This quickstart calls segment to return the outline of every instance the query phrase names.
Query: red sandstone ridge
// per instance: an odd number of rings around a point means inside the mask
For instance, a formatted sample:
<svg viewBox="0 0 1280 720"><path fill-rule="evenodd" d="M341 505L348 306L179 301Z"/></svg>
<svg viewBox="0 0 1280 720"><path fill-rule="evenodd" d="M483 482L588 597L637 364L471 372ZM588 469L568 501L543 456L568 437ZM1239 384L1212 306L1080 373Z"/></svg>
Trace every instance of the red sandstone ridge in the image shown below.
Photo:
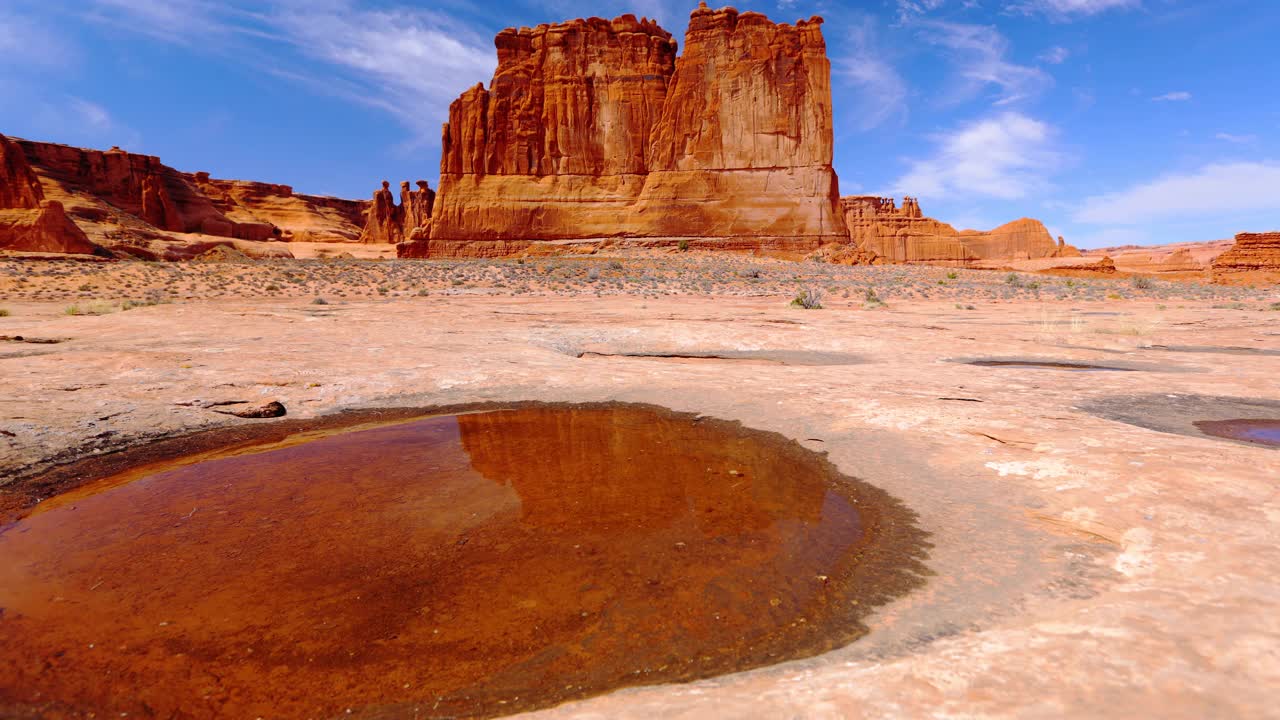
<svg viewBox="0 0 1280 720"><path fill-rule="evenodd" d="M38 179L19 146L8 138L0 134L0 249L14 251L56 253L94 253L100 251L66 215L61 203L46 199Z"/></svg>
<svg viewBox="0 0 1280 720"><path fill-rule="evenodd" d="M672 36L652 21L625 15L610 21L594 18L501 32L496 39L499 65L488 88L478 84L453 103L443 134L440 187L428 240L405 244L398 252L404 257L510 255L537 241L614 238L686 238L696 244L719 249L813 249L826 242L843 242L832 154L830 73L818 17L795 25L774 24L761 14L709 9L704 4L691 15L684 54L678 58Z"/></svg>
<svg viewBox="0 0 1280 720"><path fill-rule="evenodd" d="M430 189L426 181L419 179L417 192L410 190L408 181L402 181L400 191L401 202L398 206L391 192L389 181L383 181L382 188L374 193L372 202L368 210L364 228L359 238L361 243L399 243L409 240L425 239L429 230L436 193Z"/></svg>
<svg viewBox="0 0 1280 720"><path fill-rule="evenodd" d="M1235 243L1233 247L1216 258L1211 265L1212 282L1226 284L1280 283L1280 232L1268 232L1266 233L1240 233L1235 236Z"/></svg>
<svg viewBox="0 0 1280 720"><path fill-rule="evenodd" d="M44 198L59 204L52 217L40 226L47 232L56 225L102 245L114 253L154 259L184 259L219 244L236 246L249 255L291 256L284 246L257 245L264 241L353 242L359 237L367 203L293 193L290 186L211 178L208 173L183 173L161 163L157 157L127 153L118 148L102 151L14 139L4 161L4 172L11 174L19 157ZM28 180L0 185L1 205L21 195L29 205ZM41 245L57 245L45 239Z"/></svg>
<svg viewBox="0 0 1280 720"><path fill-rule="evenodd" d="M899 209L893 199L873 196L848 196L840 199L844 219L853 247L835 254L832 258L839 262L931 264L966 266L1000 265L1011 261L1080 256L1078 250L1059 238L1056 243L1042 223L1028 218L1019 219L987 232L968 230L958 231L950 225L924 216L916 199L907 197Z"/></svg>

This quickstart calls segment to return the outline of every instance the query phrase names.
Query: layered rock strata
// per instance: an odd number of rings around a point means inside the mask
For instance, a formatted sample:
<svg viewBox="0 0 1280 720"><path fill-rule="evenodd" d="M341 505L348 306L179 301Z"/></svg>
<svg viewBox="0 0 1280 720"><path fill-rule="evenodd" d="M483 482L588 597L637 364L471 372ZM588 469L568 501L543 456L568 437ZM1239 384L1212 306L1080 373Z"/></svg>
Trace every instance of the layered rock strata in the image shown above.
<svg viewBox="0 0 1280 720"><path fill-rule="evenodd" d="M61 203L46 199L38 179L21 148L7 137L0 135L0 249L25 252L86 254L100 252L100 248L93 244L78 226L68 218Z"/></svg>
<svg viewBox="0 0 1280 720"><path fill-rule="evenodd" d="M848 253L858 261L876 264L902 263L975 266L997 261L1031 260L1041 258L1080 256L1080 252L1060 238L1055 242L1043 223L1024 217L990 231L958 230L948 224L923 215L918 200L907 196L899 209L894 199L874 196L850 196L841 198L840 203L849 237L857 253Z"/></svg>
<svg viewBox="0 0 1280 720"><path fill-rule="evenodd" d="M78 228L74 233L120 254L148 258L182 259L214 242L198 235L222 238L221 244L235 244L253 255L289 255L288 251L252 247L264 241L352 242L358 239L365 217L366 202L294 193L288 185L213 179L206 173L183 173L165 165L157 157L124 152L118 148L102 151L7 138L0 169L8 179L22 166L28 170L23 179L0 182L0 207L31 204L34 191L45 201L60 204L40 226L45 233L55 226ZM11 216L4 222L12 228L17 221ZM57 246L45 239L41 247Z"/></svg>
<svg viewBox="0 0 1280 720"><path fill-rule="evenodd" d="M1241 233L1236 235L1234 246L1217 257L1211 264L1211 274L1213 281L1227 284L1254 282L1280 282L1280 232L1268 232L1264 233Z"/></svg>
<svg viewBox="0 0 1280 720"><path fill-rule="evenodd" d="M688 238L694 245L730 249L756 249L769 246L816 246L845 239L837 208L836 178L831 166L832 140L829 68L818 18L792 25L776 24L756 13L709 9L704 4L691 15L685 53L678 58L672 35L651 21L627 15L609 21L598 18L503 31L496 38L499 65L488 88L477 84L453 103L443 132L440 188L428 241L410 243L400 251L403 256L503 255L539 242L598 238Z"/></svg>

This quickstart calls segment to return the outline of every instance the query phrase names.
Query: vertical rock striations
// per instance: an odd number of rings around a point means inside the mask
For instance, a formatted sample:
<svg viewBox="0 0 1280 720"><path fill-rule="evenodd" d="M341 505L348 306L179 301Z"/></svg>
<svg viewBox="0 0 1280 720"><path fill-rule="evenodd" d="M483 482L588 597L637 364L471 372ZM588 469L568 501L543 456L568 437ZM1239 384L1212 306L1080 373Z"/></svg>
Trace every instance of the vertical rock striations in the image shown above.
<svg viewBox="0 0 1280 720"><path fill-rule="evenodd" d="M401 201L398 206L390 189L390 183L384 180L381 189L375 192L368 210L364 228L359 238L361 243L399 243L411 240L424 239L430 228L435 192L430 189L426 181L418 180L418 191L411 191L408 181L401 181L400 194Z"/></svg>
<svg viewBox="0 0 1280 720"><path fill-rule="evenodd" d="M646 142L660 112L674 66L676 47L669 34L652 22L625 15L611 21L595 18L500 32L495 40L499 63L489 87L474 86L451 105L448 123L444 126L439 198L431 224L432 254L505 254L513 241L620 236L626 233L619 221L644 185Z"/></svg>
<svg viewBox="0 0 1280 720"><path fill-rule="evenodd" d="M832 155L832 131L829 68L818 18L792 25L775 24L760 14L708 9L704 4L691 15L684 56L678 57L670 34L651 21L627 15L608 21L596 18L501 32L496 39L499 65L488 88L478 84L453 102L443 133L440 188L429 240L400 248L403 256L500 255L520 250L535 241L612 238L690 238L708 246L730 249L813 249L825 241L844 241Z"/></svg>
<svg viewBox="0 0 1280 720"><path fill-rule="evenodd" d="M818 17L792 25L774 23L760 13L708 9L704 3L691 16L683 53L679 58L662 113L651 135L647 156L649 174L640 198L629 217L632 233L641 236L689 236L695 238L748 238L763 249L810 251L827 242L844 242L845 233L838 209L837 180L832 166L833 142L830 71ZM708 248L721 244L710 239Z"/></svg>
<svg viewBox="0 0 1280 720"><path fill-rule="evenodd" d="M101 251L66 214L61 203L53 200L46 200L38 178L30 166L21 147L5 136L0 135L0 249L28 252L71 253L96 253Z"/></svg>

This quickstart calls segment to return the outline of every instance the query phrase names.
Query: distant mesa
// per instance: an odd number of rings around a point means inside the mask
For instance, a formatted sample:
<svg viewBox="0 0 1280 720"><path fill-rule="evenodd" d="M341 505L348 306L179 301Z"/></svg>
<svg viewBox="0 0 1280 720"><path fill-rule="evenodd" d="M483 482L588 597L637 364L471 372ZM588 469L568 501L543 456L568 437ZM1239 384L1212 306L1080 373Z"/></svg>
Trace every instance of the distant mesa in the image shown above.
<svg viewBox="0 0 1280 720"><path fill-rule="evenodd" d="M979 266L991 261L1009 261L1080 256L1079 251L1060 238L1056 241L1041 222L1027 218L1016 220L990 231L958 230L946 223L924 216L917 199L906 196L900 209L893 198L873 196L849 196L841 198L841 206L851 245L835 253L831 260L851 264L929 264L962 266Z"/></svg>
<svg viewBox="0 0 1280 720"><path fill-rule="evenodd" d="M1215 259L1211 265L1212 281L1227 284L1271 283L1280 282L1280 232L1266 232L1264 233L1241 233L1236 235L1234 245Z"/></svg>
<svg viewBox="0 0 1280 720"><path fill-rule="evenodd" d="M268 247L261 243L282 241L353 242L359 238L367 203L326 197L295 194L289 186L211 178L208 173L183 173L161 163L158 157L128 153L115 146L107 152L0 136L0 250L92 254L174 260L193 258L216 244L236 247L249 256L292 256L286 246ZM45 206L43 220L20 215L16 210L30 211Z"/></svg>

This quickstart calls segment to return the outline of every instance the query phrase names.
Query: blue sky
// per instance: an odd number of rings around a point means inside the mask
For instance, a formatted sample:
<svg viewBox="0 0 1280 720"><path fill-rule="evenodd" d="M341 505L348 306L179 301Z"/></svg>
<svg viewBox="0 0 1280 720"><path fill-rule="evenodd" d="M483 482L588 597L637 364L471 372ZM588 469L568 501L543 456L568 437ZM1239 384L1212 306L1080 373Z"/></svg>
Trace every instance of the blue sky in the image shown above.
<svg viewBox="0 0 1280 720"><path fill-rule="evenodd" d="M1280 230L1280 52L1280 2L1265 0L745 0L736 4L783 22L822 14L833 70L837 170L843 194L917 195L926 214L960 226L985 229L1021 216L1039 217L1057 234L1082 247L1227 238L1239 231ZM567 0L377 2L338 0L0 0L0 134L103 148L113 145L160 156L170 166L227 177L287 183L304 192L365 198L383 178L437 181L440 127L450 101L466 87L489 79L496 61L491 38L500 28L581 17L585 5ZM695 2L668 0L595 0L589 14L611 17L627 12L655 17L680 40Z"/></svg>

